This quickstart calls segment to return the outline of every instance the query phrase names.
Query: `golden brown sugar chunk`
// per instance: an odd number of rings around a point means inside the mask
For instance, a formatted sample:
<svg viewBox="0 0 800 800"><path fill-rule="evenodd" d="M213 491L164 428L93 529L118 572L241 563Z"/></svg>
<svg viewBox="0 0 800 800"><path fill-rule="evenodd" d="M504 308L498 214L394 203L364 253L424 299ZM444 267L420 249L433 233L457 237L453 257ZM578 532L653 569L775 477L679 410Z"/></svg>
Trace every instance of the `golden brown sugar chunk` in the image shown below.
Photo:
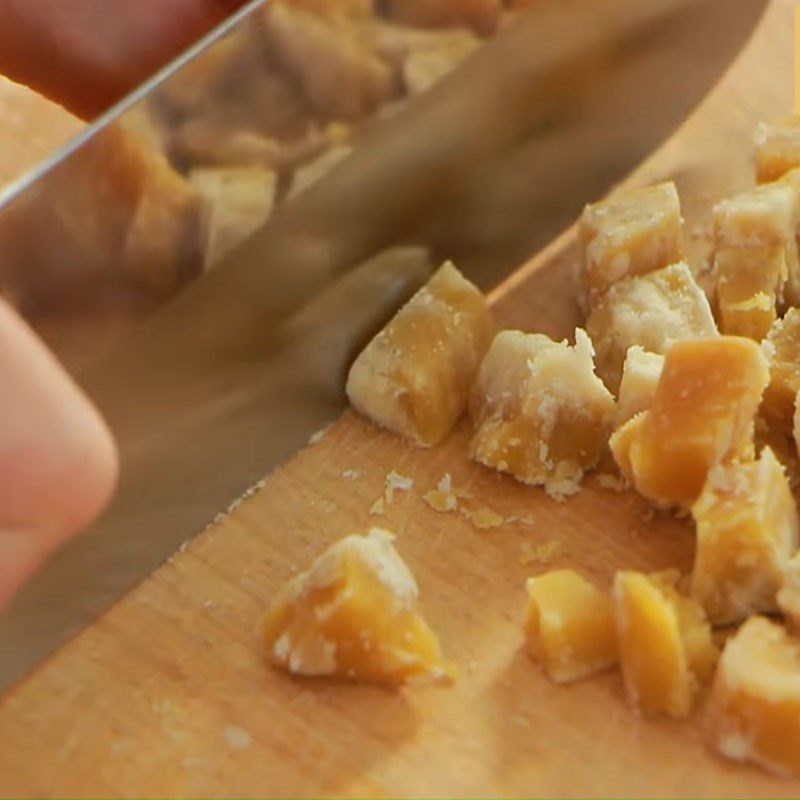
<svg viewBox="0 0 800 800"><path fill-rule="evenodd" d="M390 18L405 25L424 28L453 27L468 27L482 35L491 34L498 25L503 5L502 0L388 0L386 4Z"/></svg>
<svg viewBox="0 0 800 800"><path fill-rule="evenodd" d="M565 341L556 342L541 334L527 334L517 331L504 331L496 337L481 367L472 400L472 416L476 429L471 445L471 457L486 466L512 475L520 481L534 485L543 485L548 492L556 496L573 494L577 491L584 472L596 465L608 437L615 400L594 372L592 344L585 332L578 328L574 347Z"/></svg>
<svg viewBox="0 0 800 800"><path fill-rule="evenodd" d="M664 362L664 355L647 352L637 345L629 349L625 359L614 418L614 429L618 428L638 414L649 409L652 403L663 368Z"/></svg>
<svg viewBox="0 0 800 800"><path fill-rule="evenodd" d="M617 573L612 591L620 661L627 692L632 703L649 713L663 713L680 719L690 714L701 683L711 676L717 656L711 630L701 606L678 592L674 584L678 576L666 573L650 575L629 571Z"/></svg>
<svg viewBox="0 0 800 800"><path fill-rule="evenodd" d="M391 533L375 528L365 536L354 535L341 540L316 559L308 571L293 578L274 600L264 621L262 631L268 659L275 666L298 676L333 676L345 679L394 685L423 677L438 679L453 677L455 671L443 659L438 639L419 612L417 585L411 573L396 551Z"/></svg>
<svg viewBox="0 0 800 800"><path fill-rule="evenodd" d="M528 606L526 632L529 648L534 658L541 662L549 678L558 684L575 681L612 666L617 660L617 647L611 598L573 570L558 570L527 580Z"/></svg>
<svg viewBox="0 0 800 800"><path fill-rule="evenodd" d="M343 18L329 15L322 16L287 3L267 3L262 12L263 31L270 54L290 76L292 83L300 87L314 114L328 120L358 120L372 113L385 102L400 95L401 88L393 67L376 52L361 27Z"/></svg>
<svg viewBox="0 0 800 800"><path fill-rule="evenodd" d="M717 336L717 329L709 302L686 264L678 263L652 273L620 282L607 292L597 304L587 320L587 330L597 348L597 372L611 391L616 393L620 384L625 360L630 347L639 346L651 353L665 354L673 342L679 339Z"/></svg>
<svg viewBox="0 0 800 800"><path fill-rule="evenodd" d="M722 201L714 208L715 262L718 284L718 299L724 326L738 320L740 326L755 325L757 333L765 327L765 307L775 303L782 307L784 299L792 303L800 299L800 274L796 238L800 197L796 188L783 182L761 186ZM723 332L743 335L740 329L735 330L723 328Z"/></svg>
<svg viewBox="0 0 800 800"><path fill-rule="evenodd" d="M368 345L352 366L347 383L347 394L354 408L380 426L411 439L423 446L433 446L444 440L467 407L470 389L493 336L494 326L484 295L461 275L454 265L447 262Z"/></svg>
<svg viewBox="0 0 800 800"><path fill-rule="evenodd" d="M268 220L274 206L277 187L277 174L265 167L194 168L189 175L191 183L208 202L207 233L205 268L210 269L232 250L248 238Z"/></svg>
<svg viewBox="0 0 800 800"><path fill-rule="evenodd" d="M619 467L639 492L658 505L689 507L698 498L712 466L734 457L746 457L752 453L753 420L769 377L766 358L758 345L748 339L724 336L711 339L695 339L676 342L667 354L662 374L650 409L630 421L612 436L610 443L612 452Z"/></svg>
<svg viewBox="0 0 800 800"><path fill-rule="evenodd" d="M285 4L296 7L320 16L338 16L356 20L362 20L371 18L374 12L375 0L280 0Z"/></svg>
<svg viewBox="0 0 800 800"><path fill-rule="evenodd" d="M762 411L769 422L791 436L793 430L796 398L800 389L800 309L792 308L786 314L783 319L777 320L768 334L765 349L769 356L770 374L770 382L765 394Z"/></svg>
<svg viewBox="0 0 800 800"><path fill-rule="evenodd" d="M784 615L795 633L800 632L800 553L795 553L786 565L782 578L782 584L777 596L777 603L780 610Z"/></svg>
<svg viewBox="0 0 800 800"><path fill-rule="evenodd" d="M726 334L744 336L759 342L765 338L776 319L779 300L779 287L783 286L787 274L784 249L774 248L731 248L719 251L715 257L717 303L719 311L721 331Z"/></svg>
<svg viewBox="0 0 800 800"><path fill-rule="evenodd" d="M583 262L586 294L591 307L613 285L626 278L656 271L681 260L683 256L682 221L678 193L673 183L663 183L653 186L627 191L586 207L580 220L579 232L583 248Z"/></svg>
<svg viewBox="0 0 800 800"><path fill-rule="evenodd" d="M795 410L793 418L793 430L792 430L794 445L796 452L800 455L800 393L796 396L795 403Z"/></svg>
<svg viewBox="0 0 800 800"><path fill-rule="evenodd" d="M795 501L782 466L770 448L765 448L757 462L732 462L712 467L703 491L692 509L697 529L697 542L691 594L704 608L710 620L716 624L726 624L740 621L753 613L777 611L776 595L782 585L788 561L798 547L798 516Z"/></svg>
<svg viewBox="0 0 800 800"><path fill-rule="evenodd" d="M762 123L757 126L755 134L756 162L756 175L759 183L766 183L778 180L791 170L800 166L800 118L792 117L775 123Z"/></svg>
<svg viewBox="0 0 800 800"><path fill-rule="evenodd" d="M763 617L752 617L729 639L721 656L708 705L708 733L713 745L721 754L734 761L755 763L775 773L800 777L800 652L800 641L792 637L778 624Z"/></svg>
<svg viewBox="0 0 800 800"><path fill-rule="evenodd" d="M430 32L426 38L415 37L416 45L410 48L403 63L402 71L404 84L409 94L414 95L427 91L449 74L480 46L482 40L469 31L457 29L444 31Z"/></svg>

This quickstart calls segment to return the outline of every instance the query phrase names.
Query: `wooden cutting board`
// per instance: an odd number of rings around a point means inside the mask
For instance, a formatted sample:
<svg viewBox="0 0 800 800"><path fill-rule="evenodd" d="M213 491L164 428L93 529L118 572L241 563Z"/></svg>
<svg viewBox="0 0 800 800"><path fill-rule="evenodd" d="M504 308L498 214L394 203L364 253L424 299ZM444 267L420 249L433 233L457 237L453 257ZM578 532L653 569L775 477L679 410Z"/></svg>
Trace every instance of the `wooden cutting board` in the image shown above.
<svg viewBox="0 0 800 800"><path fill-rule="evenodd" d="M688 723L644 719L627 706L617 671L566 688L551 685L522 649L524 578L546 568L525 562L530 547L559 538L564 549L556 564L577 566L607 585L616 568L690 567L693 547L690 526L664 515L652 516L638 496L600 489L591 478L582 494L563 504L467 461L465 425L441 448L423 452L347 413L321 440L298 454L247 499L0 701L0 794L27 796L296 796L300 795L439 796L798 796L800 785L718 759L702 743L702 713ZM333 540L376 523L396 531L399 550L417 574L426 613L462 674L454 687L393 690L290 679L264 666L255 628L276 589ZM755 122L791 111L793 2L774 0L755 37L714 93L672 139L628 180L633 185L674 177L682 194L692 259L701 259L709 244L702 230L713 200L752 183L751 140ZM568 336L578 321L571 276L577 255L574 232L570 230L493 293L492 300L500 324ZM463 516L436 514L420 497L446 473L509 521L497 530L478 531ZM368 514L391 469L415 479L414 489L400 495L380 519Z"/></svg>

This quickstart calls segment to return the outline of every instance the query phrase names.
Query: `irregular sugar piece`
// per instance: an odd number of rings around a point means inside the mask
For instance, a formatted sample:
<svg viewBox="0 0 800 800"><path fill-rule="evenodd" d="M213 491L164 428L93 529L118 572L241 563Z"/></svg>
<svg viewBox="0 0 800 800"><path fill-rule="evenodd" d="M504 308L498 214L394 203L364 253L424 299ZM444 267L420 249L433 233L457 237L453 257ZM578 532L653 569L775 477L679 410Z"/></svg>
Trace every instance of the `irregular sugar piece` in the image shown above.
<svg viewBox="0 0 800 800"><path fill-rule="evenodd" d="M800 166L800 117L791 117L774 123L761 123L757 126L755 134L756 164L756 175L758 183L766 183L778 180L791 170Z"/></svg>
<svg viewBox="0 0 800 800"><path fill-rule="evenodd" d="M796 238L800 200L797 190L788 184L769 184L724 200L714 207L715 267L717 282L717 299L724 333L747 335L759 341L765 336L776 316L776 307L783 305L784 299L792 303L800 299L800 271Z"/></svg>
<svg viewBox="0 0 800 800"><path fill-rule="evenodd" d="M232 250L248 238L267 221L275 204L278 180L276 172L260 166L243 167L208 167L192 169L189 174L189 181L209 203L207 223L207 241L205 257L205 268L210 269Z"/></svg>
<svg viewBox="0 0 800 800"><path fill-rule="evenodd" d="M422 677L441 679L453 676L453 668L444 661L438 639L419 612L417 585L411 573L394 548L392 534L374 527L366 536L353 535L339 541L318 557L309 570L292 579L273 602L262 627L267 656L272 664L295 675L310 676L327 676L394 685Z"/></svg>
<svg viewBox="0 0 800 800"><path fill-rule="evenodd" d="M402 24L413 27L430 28L451 27L455 28L468 27L483 35L491 34L499 23L503 4L502 0L388 0L385 4L390 18Z"/></svg>
<svg viewBox="0 0 800 800"><path fill-rule="evenodd" d="M759 248L729 248L718 251L715 256L715 269L717 278L716 289L721 331L727 334L744 336L760 342L767 335L777 316L777 310L787 276L785 253L781 247Z"/></svg>
<svg viewBox="0 0 800 800"><path fill-rule="evenodd" d="M459 29L436 32L429 34L431 38L410 49L404 61L402 71L404 84L410 95L416 95L427 91L456 69L459 65L481 45L481 41L477 36L466 30Z"/></svg>
<svg viewBox="0 0 800 800"><path fill-rule="evenodd" d="M616 429L638 414L649 409L652 403L663 368L664 362L664 355L648 352L637 345L629 349L625 358L613 423Z"/></svg>
<svg viewBox="0 0 800 800"><path fill-rule="evenodd" d="M770 448L765 447L758 462L720 464L711 469L703 491L692 509L697 531L696 553L691 588L692 597L700 603L714 624L736 623L754 613L777 611L776 595L782 584L787 563L798 546L798 516L795 502L783 468Z"/></svg>
<svg viewBox="0 0 800 800"><path fill-rule="evenodd" d="M630 420L612 435L610 442L611 451L622 473L640 493L658 505L689 508L699 495L713 466L733 457L752 458L754 418L769 377L766 358L758 344L746 338L724 336L715 338L678 341L667 353L663 371L650 409Z"/></svg>
<svg viewBox="0 0 800 800"><path fill-rule="evenodd" d="M644 276L632 278L618 283L599 301L587 320L587 331L593 340L597 354L597 371L609 389L616 393L619 388L625 359L630 348L636 345L651 353L665 354L674 341L687 338L714 337L718 332L708 299L695 281L690 269L685 263L678 263Z"/></svg>
<svg viewBox="0 0 800 800"><path fill-rule="evenodd" d="M583 247L583 267L586 295L590 308L613 285L626 278L656 271L681 260L683 256L682 222L679 197L674 184L669 182L616 194L608 199L587 206L579 222L579 234Z"/></svg>
<svg viewBox="0 0 800 800"><path fill-rule="evenodd" d="M612 594L620 661L627 692L631 702L649 713L662 713L679 718L690 715L700 683L711 676L718 654L702 606L680 594L675 587L675 575L664 573L649 575L631 571L617 573Z"/></svg>
<svg viewBox="0 0 800 800"><path fill-rule="evenodd" d="M735 761L755 763L775 773L800 777L800 641L792 637L778 624L763 617L751 617L728 642L721 656L708 705L707 729L711 743L724 756Z"/></svg>
<svg viewBox="0 0 800 800"><path fill-rule="evenodd" d="M484 295L464 278L452 264L446 263L370 343L353 364L347 383L347 394L354 408L382 427L411 439L423 446L432 446L441 442L450 432L467 406L469 391L494 331L491 317Z"/></svg>
<svg viewBox="0 0 800 800"><path fill-rule="evenodd" d="M770 375L770 383L765 393L762 411L767 421L789 436L793 433L796 398L800 389L800 309L792 308L786 314L784 318L776 321L769 333L764 347L769 357Z"/></svg>
<svg viewBox="0 0 800 800"><path fill-rule="evenodd" d="M795 410L793 418L793 439L796 452L800 455L800 393L796 396L795 403Z"/></svg>
<svg viewBox="0 0 800 800"><path fill-rule="evenodd" d="M549 492L566 495L576 492L584 471L596 465L607 439L615 401L594 372L592 345L585 332L578 328L574 347L565 341L556 342L541 334L527 334L517 331L504 331L496 337L481 367L473 395L472 416L476 430L470 446L473 459L488 467L509 473L522 482L544 486Z"/></svg>
<svg viewBox="0 0 800 800"><path fill-rule="evenodd" d="M617 645L611 599L579 574L571 570L557 570L528 580L526 585L528 596L526 633L529 649L535 659L541 662L549 678L554 682L565 683L583 678L614 665L617 660Z"/></svg>
<svg viewBox="0 0 800 800"><path fill-rule="evenodd" d="M800 553L796 553L787 563L783 573L781 587L777 596L777 603L780 610L785 616L795 633L800 632Z"/></svg>
<svg viewBox="0 0 800 800"><path fill-rule="evenodd" d="M452 479L449 473L443 476L436 488L429 491L423 496L423 500L432 508L441 513L449 513L457 510L459 505L459 498L452 485Z"/></svg>

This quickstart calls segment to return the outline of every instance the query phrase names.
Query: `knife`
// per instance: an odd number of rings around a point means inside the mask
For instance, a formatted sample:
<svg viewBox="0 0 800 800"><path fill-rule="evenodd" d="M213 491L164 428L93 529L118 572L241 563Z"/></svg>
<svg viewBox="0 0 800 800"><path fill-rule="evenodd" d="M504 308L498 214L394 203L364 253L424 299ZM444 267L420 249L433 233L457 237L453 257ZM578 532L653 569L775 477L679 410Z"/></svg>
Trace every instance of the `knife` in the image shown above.
<svg viewBox="0 0 800 800"><path fill-rule="evenodd" d="M351 358L397 307L426 279L443 253L442 222L471 180L503 167L524 148L534 164L539 153L553 154L553 142L570 136L576 122L640 57L630 44L676 15L689 0L544 0L499 32L432 90L390 109L377 110L352 143L352 152L321 179L294 196L279 180L264 189L284 198L255 232L206 272L197 231L208 221L208 206L173 198L171 214L148 213L141 222L113 204L121 186L128 187L125 167L114 167L121 132L134 131L137 157L176 164L204 143L196 133L176 148L158 136L142 135L141 117L162 114L173 128L183 126L189 110L219 101L212 88L219 64L239 57L244 71L254 68L252 47L237 51L232 41L261 42L269 2L256 0L0 197L0 281L54 348L68 358L75 375L106 416L121 446L122 478L118 494L107 514L92 530L59 553L0 616L0 689L8 687L142 580L235 500L305 443L311 434L342 411L342 380ZM94 356L72 359L63 331L91 331L110 318ZM132 241L149 293L115 285ZM296 152L276 154L247 137L229 143L228 163L243 152L264 160L301 158ZM242 94L239 114L257 120L264 111L260 98ZM596 169L603 157L598 151L571 166L576 171ZM559 186L543 185L539 195L551 204ZM167 262L167 279L146 269ZM137 198L150 197L137 183Z"/></svg>

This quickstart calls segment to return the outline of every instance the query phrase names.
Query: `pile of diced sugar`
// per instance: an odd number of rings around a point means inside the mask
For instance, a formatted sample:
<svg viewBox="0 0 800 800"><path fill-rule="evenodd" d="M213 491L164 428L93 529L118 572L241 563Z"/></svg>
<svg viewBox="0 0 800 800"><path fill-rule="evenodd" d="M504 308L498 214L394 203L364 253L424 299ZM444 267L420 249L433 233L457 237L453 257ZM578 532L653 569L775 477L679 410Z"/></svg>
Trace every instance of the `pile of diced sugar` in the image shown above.
<svg viewBox="0 0 800 800"><path fill-rule="evenodd" d="M562 499L578 491L585 476L609 449L623 479L656 507L692 516L697 531L693 574L619 571L607 593L573 570L563 569L529 578L527 632L531 652L555 683L574 681L619 664L631 702L646 712L685 718L691 714L704 684L709 682L708 739L724 756L800 776L800 637L800 564L797 509L786 470L795 475L800 437L800 261L800 120L757 129L757 188L720 202L714 209L713 290L710 301L684 258L680 200L671 182L621 193L587 208L579 222L586 329L577 329L574 344L519 330L496 331L484 296L447 263L371 342L353 365L346 390L354 408L377 424L428 448L442 442L467 410L474 426L469 455L477 462ZM285 590L270 613L267 636L272 660L298 674L334 674L393 683L422 675L450 675L435 638L417 610L416 587L385 534L373 531L362 545L356 537L339 544ZM441 486L424 497L436 511L454 510L459 503ZM740 624L720 654L713 628ZM785 622L765 618L782 613Z"/></svg>

